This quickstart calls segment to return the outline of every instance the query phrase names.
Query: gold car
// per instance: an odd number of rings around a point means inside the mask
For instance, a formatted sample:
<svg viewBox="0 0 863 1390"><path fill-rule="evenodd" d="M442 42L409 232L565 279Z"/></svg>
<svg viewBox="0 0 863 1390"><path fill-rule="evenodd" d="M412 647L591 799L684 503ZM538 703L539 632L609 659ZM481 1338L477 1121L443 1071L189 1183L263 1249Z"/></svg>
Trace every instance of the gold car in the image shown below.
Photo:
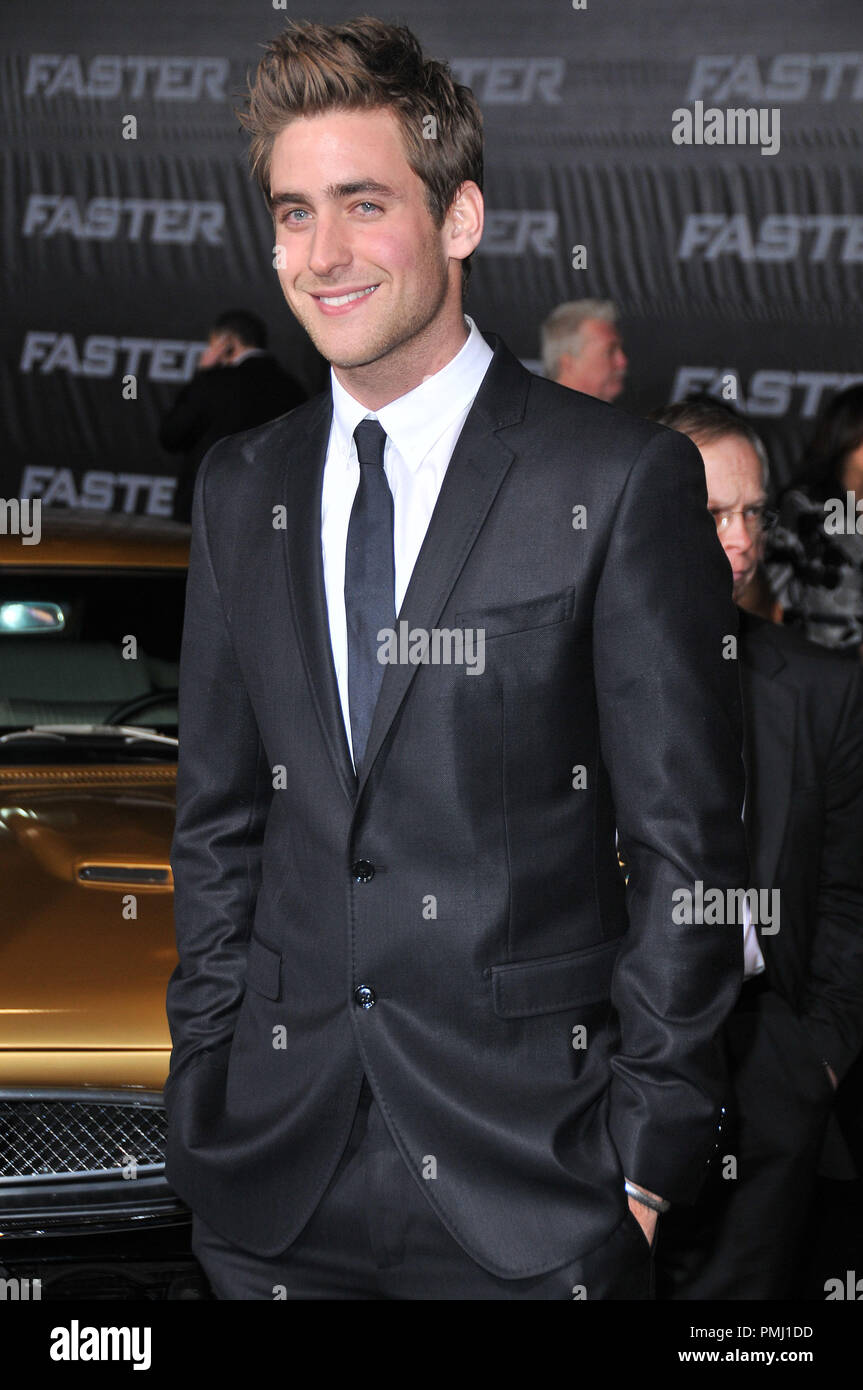
<svg viewBox="0 0 863 1390"><path fill-rule="evenodd" d="M142 517L43 510L38 544L0 534L0 1100L0 1235L7 1237L118 1230L187 1219L184 1209L165 1182L163 1159L165 1120L161 1097L172 1047L165 1014L165 990L176 961L169 848L173 831L177 748L176 691L190 528Z"/></svg>

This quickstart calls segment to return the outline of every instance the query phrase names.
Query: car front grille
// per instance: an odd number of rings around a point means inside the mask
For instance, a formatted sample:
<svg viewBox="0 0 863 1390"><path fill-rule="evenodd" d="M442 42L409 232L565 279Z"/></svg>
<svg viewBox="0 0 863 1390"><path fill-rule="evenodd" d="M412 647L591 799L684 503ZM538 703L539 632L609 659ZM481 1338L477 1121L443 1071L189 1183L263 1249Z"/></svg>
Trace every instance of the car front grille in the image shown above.
<svg viewBox="0 0 863 1390"><path fill-rule="evenodd" d="M160 1097L134 1098L83 1095L77 1098L55 1094L36 1096L31 1090L26 1097L9 1098L8 1091L0 1100L0 1184L25 1184L110 1176L134 1178L163 1172L166 1120Z"/></svg>

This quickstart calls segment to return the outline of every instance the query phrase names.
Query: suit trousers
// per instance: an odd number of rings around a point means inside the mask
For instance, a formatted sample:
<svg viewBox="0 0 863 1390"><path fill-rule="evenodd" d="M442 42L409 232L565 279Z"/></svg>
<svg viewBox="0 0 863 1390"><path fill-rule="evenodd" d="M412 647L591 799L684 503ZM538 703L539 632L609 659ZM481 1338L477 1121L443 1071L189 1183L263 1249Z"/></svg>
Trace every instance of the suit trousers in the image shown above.
<svg viewBox="0 0 863 1390"><path fill-rule="evenodd" d="M354 1123L342 1158L315 1212L300 1235L284 1252L272 1258L255 1255L227 1241L193 1215L192 1248L219 1300L321 1300L386 1299L426 1300L539 1300L650 1299L653 1295L653 1253L637 1221L629 1211L604 1244L555 1271L526 1279L503 1279L477 1265L447 1231L406 1166L391 1137L365 1078Z"/></svg>

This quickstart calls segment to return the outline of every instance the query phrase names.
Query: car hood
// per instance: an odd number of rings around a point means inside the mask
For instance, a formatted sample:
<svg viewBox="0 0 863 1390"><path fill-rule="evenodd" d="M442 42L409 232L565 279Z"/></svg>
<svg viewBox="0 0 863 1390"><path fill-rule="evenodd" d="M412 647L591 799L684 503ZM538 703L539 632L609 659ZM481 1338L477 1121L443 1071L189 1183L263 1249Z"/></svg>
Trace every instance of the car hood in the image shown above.
<svg viewBox="0 0 863 1390"><path fill-rule="evenodd" d="M0 768L0 983L0 1049L162 1049L170 1047L164 993L176 960L169 851L175 820L175 765Z"/></svg>

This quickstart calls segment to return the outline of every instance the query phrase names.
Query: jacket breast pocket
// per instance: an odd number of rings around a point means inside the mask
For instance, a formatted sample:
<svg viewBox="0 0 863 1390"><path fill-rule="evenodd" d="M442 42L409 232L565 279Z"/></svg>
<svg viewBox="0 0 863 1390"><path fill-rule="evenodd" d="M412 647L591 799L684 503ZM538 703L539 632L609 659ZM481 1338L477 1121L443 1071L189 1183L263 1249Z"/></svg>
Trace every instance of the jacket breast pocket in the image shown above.
<svg viewBox="0 0 863 1390"><path fill-rule="evenodd" d="M561 592L540 596L513 604L486 608L461 611L455 615L454 623L457 628L467 628L483 631L486 639L540 628L571 620L574 614L575 602L575 589L571 588Z"/></svg>
<svg viewBox="0 0 863 1390"><path fill-rule="evenodd" d="M276 1001L281 999L281 953L252 935L249 942L247 961L246 986L269 999Z"/></svg>
<svg viewBox="0 0 863 1390"><path fill-rule="evenodd" d="M548 1014L608 1001L614 965L622 938L616 938L597 945L548 958L491 966L493 1007L498 1016L508 1018Z"/></svg>

